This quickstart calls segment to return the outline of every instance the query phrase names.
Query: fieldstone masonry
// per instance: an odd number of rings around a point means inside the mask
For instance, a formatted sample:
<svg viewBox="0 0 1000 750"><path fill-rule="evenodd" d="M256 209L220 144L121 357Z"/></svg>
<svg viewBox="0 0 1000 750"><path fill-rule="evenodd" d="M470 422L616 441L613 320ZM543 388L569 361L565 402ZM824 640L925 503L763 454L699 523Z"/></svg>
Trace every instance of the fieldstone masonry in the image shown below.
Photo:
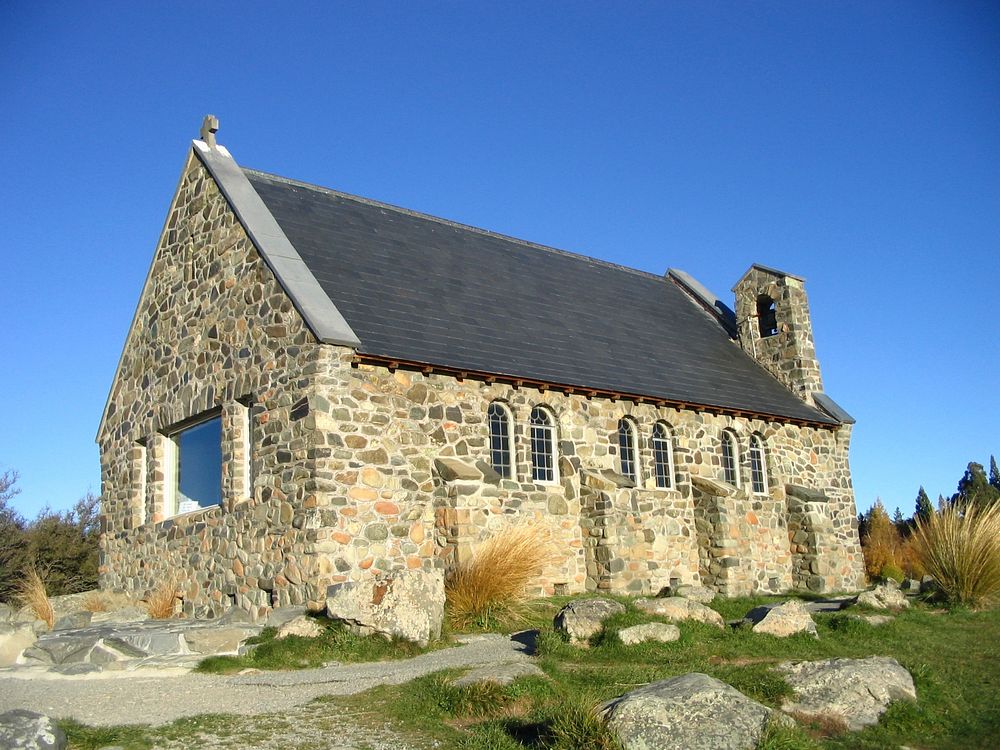
<svg viewBox="0 0 1000 750"><path fill-rule="evenodd" d="M259 620L275 607L301 604L320 610L330 584L387 578L399 570L443 570L466 558L488 536L528 520L549 530L560 558L537 580L536 594L608 592L654 594L668 586L703 584L727 596L799 588L834 590L858 587L862 571L848 458L850 425L831 428L643 403L358 363L351 348L318 343L277 281L195 153L188 160L129 335L99 434L102 462L102 587L143 593L176 576L187 616L216 616L235 603ZM177 516L163 506L173 428L206 413L221 413L223 434L222 505ZM547 485L530 481L528 414L541 403L557 418L558 480ZM486 411L491 401L502 400L513 414L514 479L502 479L489 465ZM674 430L674 489L657 489L652 478L652 428L661 419ZM782 379L805 378L807 390L816 386L803 349L770 352L757 342L759 359ZM636 421L641 486L618 474L617 421L626 414ZM768 494L752 495L746 450L751 433L762 437L767 451ZM741 444L741 490L723 482L719 437L731 429ZM786 277L767 280L777 299L805 305L804 293ZM763 281L754 270L738 289L737 304ZM251 487L242 468L249 455ZM784 333L803 333L801 320Z"/></svg>

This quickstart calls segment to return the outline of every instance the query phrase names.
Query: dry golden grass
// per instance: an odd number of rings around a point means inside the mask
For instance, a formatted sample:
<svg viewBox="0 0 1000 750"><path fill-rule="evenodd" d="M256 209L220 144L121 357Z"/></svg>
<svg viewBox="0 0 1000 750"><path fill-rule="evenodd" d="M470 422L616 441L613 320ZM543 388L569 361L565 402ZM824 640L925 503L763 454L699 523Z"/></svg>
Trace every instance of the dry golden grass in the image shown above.
<svg viewBox="0 0 1000 750"><path fill-rule="evenodd" d="M968 508L962 511L952 506L933 514L926 522L919 522L912 536L915 554L929 575L933 576L951 602L976 607L986 605L1000 596L1000 503L996 503L986 509Z"/></svg>
<svg viewBox="0 0 1000 750"><path fill-rule="evenodd" d="M97 591L93 591L86 596L82 602L83 609L93 613L104 612L108 611L109 607L107 600L101 592Z"/></svg>
<svg viewBox="0 0 1000 750"><path fill-rule="evenodd" d="M176 599L178 598L179 588L176 579L171 577L163 581L150 593L145 602L149 616L153 619L169 619L174 616Z"/></svg>
<svg viewBox="0 0 1000 750"><path fill-rule="evenodd" d="M51 630L55 622L55 613L47 594L44 582L37 570L32 566L25 570L22 578L16 583L17 597L22 606L29 606L35 614L37 618L45 621Z"/></svg>
<svg viewBox="0 0 1000 750"><path fill-rule="evenodd" d="M446 591L449 621L452 626L461 629L472 627L486 628L509 627L525 620L529 598L528 586L556 557L550 533L541 526L525 524L509 528L485 540L467 561L458 565L446 582Z"/></svg>

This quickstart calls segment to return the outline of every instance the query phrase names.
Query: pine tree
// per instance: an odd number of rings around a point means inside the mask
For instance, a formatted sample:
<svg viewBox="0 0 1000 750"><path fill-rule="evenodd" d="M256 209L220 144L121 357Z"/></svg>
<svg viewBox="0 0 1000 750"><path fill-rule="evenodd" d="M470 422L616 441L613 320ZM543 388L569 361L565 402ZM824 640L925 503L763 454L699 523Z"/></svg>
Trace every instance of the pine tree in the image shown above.
<svg viewBox="0 0 1000 750"><path fill-rule="evenodd" d="M1000 490L991 485L984 468L980 463L970 462L965 473L959 482L956 493L952 498L952 503L962 508L971 507L985 508L1000 499Z"/></svg>
<svg viewBox="0 0 1000 750"><path fill-rule="evenodd" d="M990 461L990 471L989 482L991 486L1000 491L1000 469L997 464L995 457L991 454Z"/></svg>
<svg viewBox="0 0 1000 750"><path fill-rule="evenodd" d="M919 521L923 523L927 522L933 514L933 507L929 498L923 486L920 486L916 500L914 516L913 517L914 521Z"/></svg>
<svg viewBox="0 0 1000 750"><path fill-rule="evenodd" d="M897 506L892 518L892 523L901 534L905 534L908 529L908 524L907 519L905 519L899 507Z"/></svg>

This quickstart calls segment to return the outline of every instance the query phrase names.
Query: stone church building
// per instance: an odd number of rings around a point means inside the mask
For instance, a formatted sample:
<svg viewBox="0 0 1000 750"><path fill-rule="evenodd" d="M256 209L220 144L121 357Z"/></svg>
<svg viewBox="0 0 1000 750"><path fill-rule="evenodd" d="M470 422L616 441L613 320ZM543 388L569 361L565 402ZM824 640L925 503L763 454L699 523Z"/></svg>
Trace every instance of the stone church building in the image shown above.
<svg viewBox="0 0 1000 750"><path fill-rule="evenodd" d="M215 137L218 121L209 117L187 157L118 366L97 436L102 462L102 586L141 593L173 577L180 583L184 612L202 617L236 605L259 617L276 605L322 605L328 585L410 569L446 568L470 554L481 540L519 523L537 523L551 532L559 557L536 583L540 594L587 592L654 593L669 585L700 583L728 596L799 589L826 591L857 588L863 581L848 452L853 419L823 392L803 278L755 264L735 283L735 312L681 270L655 275L239 166Z"/></svg>

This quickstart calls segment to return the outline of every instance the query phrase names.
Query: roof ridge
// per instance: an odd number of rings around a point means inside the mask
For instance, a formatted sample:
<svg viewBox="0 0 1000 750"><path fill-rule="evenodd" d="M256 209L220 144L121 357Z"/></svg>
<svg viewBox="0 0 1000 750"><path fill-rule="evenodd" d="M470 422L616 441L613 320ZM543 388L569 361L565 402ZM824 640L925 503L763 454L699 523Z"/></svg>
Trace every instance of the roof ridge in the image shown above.
<svg viewBox="0 0 1000 750"><path fill-rule="evenodd" d="M483 235L517 243L526 247L593 263L613 269L664 282L665 276L615 263L591 256L546 245L471 225L373 199L262 171L241 166L242 171L261 177L279 182L314 190L361 203L394 211L406 215L429 220L451 227L472 231Z"/></svg>

